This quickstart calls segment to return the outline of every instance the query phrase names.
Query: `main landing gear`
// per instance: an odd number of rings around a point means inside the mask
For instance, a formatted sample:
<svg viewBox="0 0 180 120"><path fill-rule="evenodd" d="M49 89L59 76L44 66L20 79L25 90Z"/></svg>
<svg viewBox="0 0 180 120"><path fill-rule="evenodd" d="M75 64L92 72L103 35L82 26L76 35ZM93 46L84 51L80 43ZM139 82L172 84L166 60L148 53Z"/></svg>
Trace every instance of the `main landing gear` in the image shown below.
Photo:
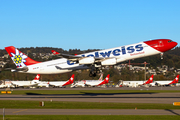
<svg viewBox="0 0 180 120"><path fill-rule="evenodd" d="M92 77L96 77L96 72L92 71L90 71L89 76Z"/></svg>
<svg viewBox="0 0 180 120"><path fill-rule="evenodd" d="M89 74L90 77L96 77L97 73L101 73L102 71L103 70L94 66L91 66L91 70Z"/></svg>

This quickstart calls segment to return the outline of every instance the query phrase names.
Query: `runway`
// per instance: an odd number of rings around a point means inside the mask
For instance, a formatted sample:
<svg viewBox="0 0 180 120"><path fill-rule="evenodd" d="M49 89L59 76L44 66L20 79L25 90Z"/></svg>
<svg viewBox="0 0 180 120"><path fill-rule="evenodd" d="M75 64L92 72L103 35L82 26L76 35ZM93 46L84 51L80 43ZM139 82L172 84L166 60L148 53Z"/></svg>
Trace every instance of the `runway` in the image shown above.
<svg viewBox="0 0 180 120"><path fill-rule="evenodd" d="M27 88L22 88L12 89L15 90L147 90L145 91L150 90L180 90L180 87L138 87L134 88L130 87L104 87L106 88L102 87L87 87L83 88L79 87L80 88L73 88L67 87L65 88L35 88L31 89ZM1 90L3 90L2 88Z"/></svg>
<svg viewBox="0 0 180 120"><path fill-rule="evenodd" d="M54 94L46 95L40 94L14 95L0 95L0 100L14 100L43 101L51 101L49 100L56 101L61 101L82 102L99 102L118 103L153 103L172 104L173 106L173 102L180 102L180 93L150 93L152 92L146 93L111 93L107 94L99 93L95 94L95 93L91 94L89 91L88 93L80 94ZM140 109L134 110L136 109L5 109L5 114L8 115L180 115L180 110L171 110L167 109L167 110ZM58 89L58 88L54 90L72 90L72 88L64 89L65 88ZM81 88L77 88L80 89L84 90L88 90L91 88L85 88L87 89ZM172 90L176 89L179 89L179 87L175 88L167 88ZM93 88L96 90L100 89L101 90L103 88ZM0 110L0 114L3 115L2 110ZM111 89L116 89L114 88L108 88ZM158 88L152 88L155 89L160 89ZM16 89L19 90L21 89ZM42 90L44 89L39 89Z"/></svg>
<svg viewBox="0 0 180 120"><path fill-rule="evenodd" d="M160 110L152 109L150 110L140 109L134 110L136 109L5 109L5 115L180 115L180 110ZM3 113L1 110L0 115L3 115Z"/></svg>
<svg viewBox="0 0 180 120"><path fill-rule="evenodd" d="M180 93L117 93L119 94L116 93L112 94L74 94L67 94L63 95L65 94L43 95L0 95L0 100L27 100L32 101L30 100L39 101L51 101L49 100L58 101L63 101L88 102L101 102L120 103L160 103L169 104L173 104L173 102L177 102L180 101Z"/></svg>

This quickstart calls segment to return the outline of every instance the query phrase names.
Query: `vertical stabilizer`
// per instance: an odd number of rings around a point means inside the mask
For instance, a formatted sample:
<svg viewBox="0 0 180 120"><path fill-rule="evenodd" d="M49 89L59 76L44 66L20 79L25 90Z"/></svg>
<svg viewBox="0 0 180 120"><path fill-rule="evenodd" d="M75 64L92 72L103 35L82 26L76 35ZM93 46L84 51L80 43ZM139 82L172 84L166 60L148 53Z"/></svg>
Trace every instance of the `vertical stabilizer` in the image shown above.
<svg viewBox="0 0 180 120"><path fill-rule="evenodd" d="M178 83L179 77L179 75L177 75L175 79L170 83L168 84L173 84Z"/></svg>
<svg viewBox="0 0 180 120"><path fill-rule="evenodd" d="M99 84L97 86L105 84L109 82L109 78L110 74L108 74L104 80L105 81L103 81Z"/></svg>
<svg viewBox="0 0 180 120"><path fill-rule="evenodd" d="M34 80L38 80L39 82L40 74L37 74L35 78L34 79Z"/></svg>
<svg viewBox="0 0 180 120"><path fill-rule="evenodd" d="M143 85L152 83L153 81L153 79L154 75L153 75L149 78L150 79L143 84Z"/></svg>
<svg viewBox="0 0 180 120"><path fill-rule="evenodd" d="M74 81L74 73L69 80L64 84L62 86L68 85L73 83Z"/></svg>
<svg viewBox="0 0 180 120"><path fill-rule="evenodd" d="M23 53L16 48L12 46L8 46L10 47L5 47L6 50L13 61L17 67L25 67L26 66L35 64L40 63L40 62L33 60Z"/></svg>

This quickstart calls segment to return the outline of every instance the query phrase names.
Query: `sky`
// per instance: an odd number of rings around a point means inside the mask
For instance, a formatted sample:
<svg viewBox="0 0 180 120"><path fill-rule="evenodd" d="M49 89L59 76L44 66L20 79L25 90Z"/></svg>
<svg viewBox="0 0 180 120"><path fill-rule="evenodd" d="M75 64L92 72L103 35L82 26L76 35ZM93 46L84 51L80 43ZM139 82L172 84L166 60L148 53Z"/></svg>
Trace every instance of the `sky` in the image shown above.
<svg viewBox="0 0 180 120"><path fill-rule="evenodd" d="M170 39L179 43L180 44L180 0L0 0L0 49L3 49L8 46L15 46L16 48L37 47L52 47L61 48L65 50L74 49L79 49L83 50L92 49L105 49L132 44L144 41L163 38Z"/></svg>

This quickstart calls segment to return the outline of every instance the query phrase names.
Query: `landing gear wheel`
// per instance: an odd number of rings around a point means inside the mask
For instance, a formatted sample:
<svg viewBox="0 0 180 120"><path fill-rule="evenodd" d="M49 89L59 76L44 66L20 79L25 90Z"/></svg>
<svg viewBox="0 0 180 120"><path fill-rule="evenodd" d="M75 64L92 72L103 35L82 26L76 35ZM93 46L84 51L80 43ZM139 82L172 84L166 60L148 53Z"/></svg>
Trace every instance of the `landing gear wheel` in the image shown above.
<svg viewBox="0 0 180 120"><path fill-rule="evenodd" d="M95 74L94 72L93 77L96 77L96 73Z"/></svg>

